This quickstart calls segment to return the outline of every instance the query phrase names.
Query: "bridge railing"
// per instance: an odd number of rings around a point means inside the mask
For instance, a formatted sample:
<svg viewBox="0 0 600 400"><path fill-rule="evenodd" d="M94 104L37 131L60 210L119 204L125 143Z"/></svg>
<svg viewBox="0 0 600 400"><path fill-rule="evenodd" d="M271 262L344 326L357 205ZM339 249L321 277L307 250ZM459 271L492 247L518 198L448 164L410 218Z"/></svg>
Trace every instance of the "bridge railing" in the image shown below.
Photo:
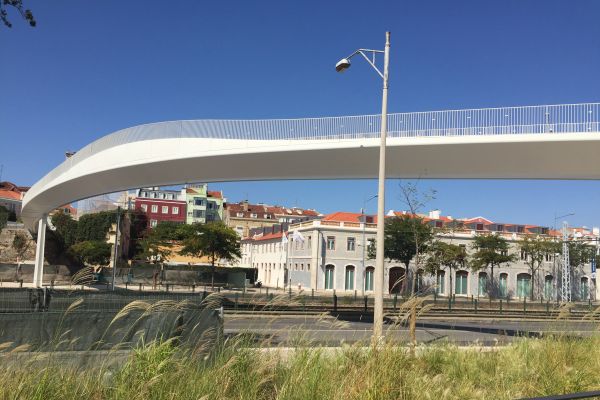
<svg viewBox="0 0 600 400"><path fill-rule="evenodd" d="M115 146L145 140L167 138L203 138L249 140L338 140L378 138L381 126L380 115L292 119L256 120L192 120L164 122L141 125L121 130L99 139L86 146L49 173L35 187L40 188L79 162L92 155ZM441 137L526 134L556 133L600 132L600 103L531 106L420 112L388 114L388 133L390 138Z"/></svg>

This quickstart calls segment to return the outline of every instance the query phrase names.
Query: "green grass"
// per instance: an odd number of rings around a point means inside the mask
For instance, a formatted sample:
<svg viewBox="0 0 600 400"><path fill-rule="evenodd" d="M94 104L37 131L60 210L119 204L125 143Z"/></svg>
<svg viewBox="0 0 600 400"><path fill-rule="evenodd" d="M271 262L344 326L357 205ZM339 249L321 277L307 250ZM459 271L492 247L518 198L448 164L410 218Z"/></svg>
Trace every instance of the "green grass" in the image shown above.
<svg viewBox="0 0 600 400"><path fill-rule="evenodd" d="M563 338L523 339L510 346L487 351L477 348L462 349L449 345L438 345L419 348L415 357L411 357L404 347L389 344L377 349L353 346L337 350L318 348L297 348L291 351L267 351L248 348L248 343L242 340L230 340L211 357L193 357L182 353L170 342L148 345L134 352L124 367L116 371L100 367L87 370L62 368L51 362L28 363L19 367L9 369L0 365L0 399L273 399L510 399L600 389L600 337L577 340Z"/></svg>

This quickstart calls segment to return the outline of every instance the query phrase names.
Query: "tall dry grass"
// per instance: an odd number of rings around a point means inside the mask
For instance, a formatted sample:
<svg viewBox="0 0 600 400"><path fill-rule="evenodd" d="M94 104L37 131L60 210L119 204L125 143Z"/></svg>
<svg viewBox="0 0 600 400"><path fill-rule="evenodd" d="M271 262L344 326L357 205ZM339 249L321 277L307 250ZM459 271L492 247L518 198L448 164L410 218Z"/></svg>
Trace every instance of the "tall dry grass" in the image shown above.
<svg viewBox="0 0 600 400"><path fill-rule="evenodd" d="M408 348L390 338L382 346L372 347L369 343L333 348L311 346L310 340L299 330L291 348L264 348L271 342L247 332L219 343L209 352L203 346L183 345L180 338L141 343L132 351L123 365L116 367L110 360L119 350L105 352L107 360L84 368L73 368L61 362L64 353L9 366L0 364L0 399L68 400L73 399L311 399L510 399L600 389L600 336L576 339L565 336L550 336L539 339L517 339L511 346L487 348L474 347L461 348L448 344L418 345L413 333ZM158 302L154 304L133 302L114 317L115 324L127 312L142 310L144 315L185 307L185 303ZM425 309L418 299L401 306L397 323L407 323L413 329L418 315ZM210 298L207 307L212 308L220 304L217 298ZM78 300L71 308L75 309L81 304ZM285 300L276 297L272 303Z"/></svg>
<svg viewBox="0 0 600 400"><path fill-rule="evenodd" d="M133 352L125 365L117 370L101 366L84 370L72 369L49 363L31 363L15 368L0 368L0 398L5 399L248 399L506 399L600 389L600 338L574 339L548 337L543 339L522 339L510 346L491 350L476 348L463 349L448 345L419 347L414 357L403 347L390 343L380 348L352 346L337 350L308 347L270 351L249 347L245 339L228 340L210 357L196 357L183 353L170 341L146 345Z"/></svg>

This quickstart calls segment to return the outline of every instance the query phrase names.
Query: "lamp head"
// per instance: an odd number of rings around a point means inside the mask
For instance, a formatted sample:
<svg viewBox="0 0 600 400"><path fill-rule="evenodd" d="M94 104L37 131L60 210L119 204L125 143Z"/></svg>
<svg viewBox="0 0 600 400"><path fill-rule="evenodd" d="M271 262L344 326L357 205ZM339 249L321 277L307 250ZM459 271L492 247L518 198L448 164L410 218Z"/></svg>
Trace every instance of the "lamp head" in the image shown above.
<svg viewBox="0 0 600 400"><path fill-rule="evenodd" d="M343 58L345 59L341 59L336 65L336 67L335 67L337 72L343 72L349 68L351 64L350 60L347 58Z"/></svg>

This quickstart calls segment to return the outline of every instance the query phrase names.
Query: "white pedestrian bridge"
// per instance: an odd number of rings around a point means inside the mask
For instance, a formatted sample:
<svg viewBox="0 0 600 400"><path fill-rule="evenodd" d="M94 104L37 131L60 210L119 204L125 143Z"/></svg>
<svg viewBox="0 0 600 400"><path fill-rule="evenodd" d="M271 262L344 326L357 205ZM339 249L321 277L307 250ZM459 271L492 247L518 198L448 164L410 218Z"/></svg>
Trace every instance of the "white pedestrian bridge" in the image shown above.
<svg viewBox="0 0 600 400"><path fill-rule="evenodd" d="M258 180L366 178L377 178L380 123L380 115L262 120L192 120L152 123L124 129L105 136L91 143L66 160L33 185L24 198L22 216L24 222L30 229L45 214L61 205L89 197L133 188L195 182ZM574 179L600 179L600 103L552 105L389 114L388 119L387 176L399 178Z"/></svg>
<svg viewBox="0 0 600 400"><path fill-rule="evenodd" d="M36 260L35 280L40 286L46 213L61 205L94 196L133 188L195 182L259 180L365 178L377 178L381 115L358 116L262 120L192 120L152 123L120 130L90 143L47 174L28 191L23 201L22 218L27 227L41 229ZM600 103L514 107L389 114L388 118L387 177L394 178L577 179L600 179Z"/></svg>

